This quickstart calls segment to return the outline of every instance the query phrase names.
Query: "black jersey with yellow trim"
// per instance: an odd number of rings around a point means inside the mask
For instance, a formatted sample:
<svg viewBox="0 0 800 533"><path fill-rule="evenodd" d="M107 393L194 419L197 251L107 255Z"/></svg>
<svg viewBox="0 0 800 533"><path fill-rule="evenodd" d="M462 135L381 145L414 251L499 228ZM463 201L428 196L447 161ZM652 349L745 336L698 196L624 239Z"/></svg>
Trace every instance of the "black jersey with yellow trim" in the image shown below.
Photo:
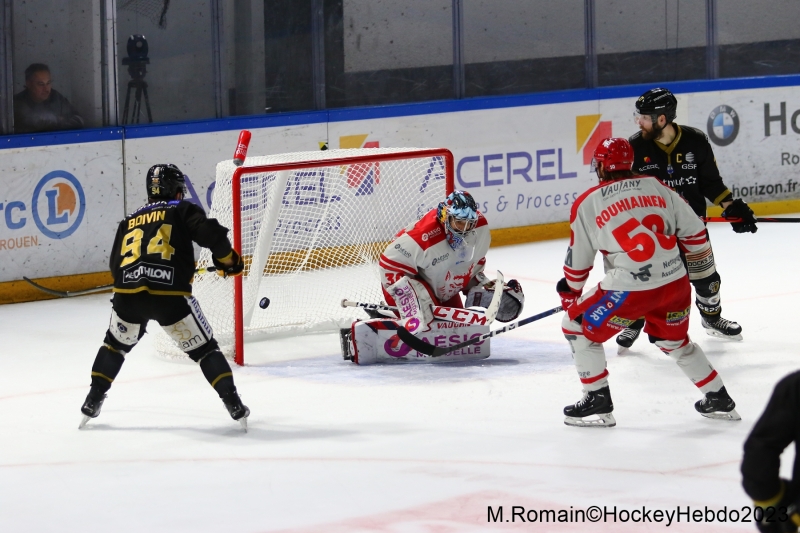
<svg viewBox="0 0 800 533"><path fill-rule="evenodd" d="M714 154L707 137L703 132L695 128L673 124L676 130L676 137L670 145L665 145L653 140L645 140L639 131L628 139L634 150L634 172L654 176L684 197L698 216L706 216L706 198L716 205L730 197L731 193L724 183L719 173Z"/></svg>
<svg viewBox="0 0 800 533"><path fill-rule="evenodd" d="M800 372L794 372L781 380L775 387L767 405L744 444L744 456L740 467L745 491L756 503L765 507L778 505L785 492L790 493L793 504L800 498L800 441ZM782 486L780 475L782 453L793 441L795 445L795 454L791 480L788 486Z"/></svg>
<svg viewBox="0 0 800 533"><path fill-rule="evenodd" d="M150 202L130 214L119 224L111 254L109 265L114 281L114 292L125 293L147 292L158 295L191 295L195 265L193 242L210 250L215 257L224 257L230 253L232 248L227 236L228 229L219 224L216 219L209 219L201 207L183 200Z"/></svg>

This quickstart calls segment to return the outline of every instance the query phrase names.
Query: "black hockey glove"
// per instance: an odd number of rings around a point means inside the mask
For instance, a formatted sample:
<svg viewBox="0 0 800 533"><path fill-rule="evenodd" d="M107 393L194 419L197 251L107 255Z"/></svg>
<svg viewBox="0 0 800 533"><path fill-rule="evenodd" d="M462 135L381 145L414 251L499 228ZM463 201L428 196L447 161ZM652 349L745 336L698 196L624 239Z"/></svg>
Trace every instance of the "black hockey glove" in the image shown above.
<svg viewBox="0 0 800 533"><path fill-rule="evenodd" d="M747 232L756 233L757 229L756 223L757 223L754 213L744 201L740 199L736 199L730 204L725 209L722 213L722 217L735 218L740 218L742 222L731 222L733 231L737 233L745 233Z"/></svg>
<svg viewBox="0 0 800 533"><path fill-rule="evenodd" d="M212 256L212 262L217 270L217 274L222 277L235 276L241 276L244 269L244 263L240 255L233 248L230 255L224 259L233 259L233 265L227 266L221 261Z"/></svg>
<svg viewBox="0 0 800 533"><path fill-rule="evenodd" d="M787 488L783 496L779 502L773 506L764 507L754 503L754 517L758 530L762 533L796 533L800 524L800 514L798 511L798 500L794 492L791 488L791 482L781 479L783 486Z"/></svg>

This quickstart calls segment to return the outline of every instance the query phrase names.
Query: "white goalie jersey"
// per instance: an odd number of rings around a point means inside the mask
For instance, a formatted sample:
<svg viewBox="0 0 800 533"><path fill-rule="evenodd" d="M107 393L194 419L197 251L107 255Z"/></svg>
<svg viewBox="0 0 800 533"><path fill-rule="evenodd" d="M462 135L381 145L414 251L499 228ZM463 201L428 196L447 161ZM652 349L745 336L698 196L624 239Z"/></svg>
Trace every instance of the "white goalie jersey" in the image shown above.
<svg viewBox="0 0 800 533"><path fill-rule="evenodd" d="M484 216L478 212L478 221L474 231L465 238L465 244L455 250L449 245L445 235L445 230L436 218L435 208L413 225L401 231L380 257L379 264L381 280L388 303L394 304L393 299L385 290L404 276L424 281L440 305L452 305L447 302L469 287L469 283L483 271L491 239L487 222Z"/></svg>

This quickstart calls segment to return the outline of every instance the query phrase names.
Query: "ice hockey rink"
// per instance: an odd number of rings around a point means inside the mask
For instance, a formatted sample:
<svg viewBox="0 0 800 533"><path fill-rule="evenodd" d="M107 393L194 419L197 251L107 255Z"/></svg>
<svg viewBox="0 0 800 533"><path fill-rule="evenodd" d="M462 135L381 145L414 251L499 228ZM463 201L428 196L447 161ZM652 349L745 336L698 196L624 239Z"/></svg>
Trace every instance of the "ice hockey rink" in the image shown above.
<svg viewBox="0 0 800 533"><path fill-rule="evenodd" d="M562 407L581 398L580 385L556 315L492 339L492 358L472 364L359 366L341 360L337 334L296 337L247 344L245 367L233 369L239 390L251 413L247 434L231 419L195 364L158 358L147 335L129 356L98 417L79 432L80 407L88 389L91 365L106 328L110 311L109 294L0 306L0 421L0 532L269 532L686 531L720 532L756 530L752 522L688 523L685 515L657 523L612 522L550 523L512 521L512 505L534 511L603 509L653 511L739 510L751 503L741 489L739 469L743 443L778 379L800 367L793 320L800 291L798 224L761 224L757 234L736 235L726 223L710 227L722 283L723 315L742 324L744 341L736 343L706 336L694 307L690 330L724 380L742 418L741 423L704 419L692 407L701 395L671 360L641 337L628 354L618 356L612 340L606 346L617 428L570 428L563 424ZM489 250L487 269L521 281L527 296L523 318L559 304L555 290L567 244L566 239ZM488 522L488 507L504 509L503 522ZM784 453L783 470L788 477L793 453ZM603 277L598 260L589 283Z"/></svg>

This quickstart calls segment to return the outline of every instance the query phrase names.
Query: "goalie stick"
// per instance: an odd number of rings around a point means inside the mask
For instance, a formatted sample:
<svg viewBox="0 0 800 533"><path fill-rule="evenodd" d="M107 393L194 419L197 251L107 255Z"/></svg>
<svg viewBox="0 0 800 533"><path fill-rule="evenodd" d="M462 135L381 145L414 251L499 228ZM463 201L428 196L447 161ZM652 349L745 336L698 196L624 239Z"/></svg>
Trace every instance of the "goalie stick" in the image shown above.
<svg viewBox="0 0 800 533"><path fill-rule="evenodd" d="M474 337L466 341L451 346L443 347L432 345L415 336L405 328L401 327L397 329L397 333L400 339L411 348L421 353L434 357L438 357L473 344L539 320L557 313L563 310L561 305L533 316L511 323L506 326L482 335Z"/></svg>
<svg viewBox="0 0 800 533"><path fill-rule="evenodd" d="M113 288L114 284L105 285L83 290L73 291L59 291L45 287L24 276L23 275L23 280L42 292L58 297L72 297L97 293L107 291ZM216 272L215 267L204 267L196 270L195 273L202 274Z"/></svg>
<svg viewBox="0 0 800 533"><path fill-rule="evenodd" d="M494 291L492 299L489 306L482 315L486 318L487 325L492 323L495 319L498 312L502 297L504 285L504 277L501 271L497 271L497 278L491 283L494 283ZM454 322L467 322L457 318L458 314L462 314L470 316L478 313L467 309L455 308L440 306L433 306L434 317ZM352 301L345 299L341 301L341 307L359 307L367 310L380 311L396 311L398 307L379 304L374 304Z"/></svg>
<svg viewBox="0 0 800 533"><path fill-rule="evenodd" d="M796 223L800 222L800 218L793 218L789 217L785 218L767 217L756 217L756 223ZM712 217L711 217L701 217L706 222L729 222L733 223L742 222L741 218Z"/></svg>

